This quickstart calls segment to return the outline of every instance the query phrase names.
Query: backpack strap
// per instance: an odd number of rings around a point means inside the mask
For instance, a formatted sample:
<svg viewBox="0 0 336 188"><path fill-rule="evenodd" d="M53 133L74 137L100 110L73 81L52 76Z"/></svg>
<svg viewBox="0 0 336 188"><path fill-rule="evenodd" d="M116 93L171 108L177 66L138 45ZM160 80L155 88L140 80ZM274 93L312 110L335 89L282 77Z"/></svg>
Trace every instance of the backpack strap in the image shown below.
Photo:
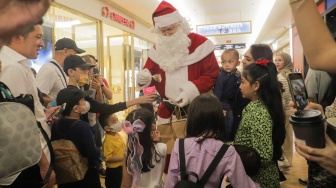
<svg viewBox="0 0 336 188"><path fill-rule="evenodd" d="M179 139L179 150L180 162L180 166L181 180L188 180L188 175L186 173L185 155L184 148L184 139L182 138L183 139Z"/></svg>
<svg viewBox="0 0 336 188"><path fill-rule="evenodd" d="M43 128L42 127L40 122L38 121L37 120L37 124L43 136L47 143L48 148L50 152L50 164L45 176L42 181L41 183L43 187L46 183L47 183L49 179L53 169L53 165L55 160L55 158L52 146L49 138L47 134Z"/></svg>
<svg viewBox="0 0 336 188"><path fill-rule="evenodd" d="M222 146L207 169L203 175L199 182L200 185L204 186L207 182L210 177L223 157L227 150L229 146L225 144L222 145Z"/></svg>
<svg viewBox="0 0 336 188"><path fill-rule="evenodd" d="M65 88L67 86L66 82L67 84L67 82L66 78L64 74L64 70L63 72L59 65L55 62L54 61L50 61L50 63L54 64L60 71L63 77L64 81L64 83L62 80L62 84L63 84Z"/></svg>

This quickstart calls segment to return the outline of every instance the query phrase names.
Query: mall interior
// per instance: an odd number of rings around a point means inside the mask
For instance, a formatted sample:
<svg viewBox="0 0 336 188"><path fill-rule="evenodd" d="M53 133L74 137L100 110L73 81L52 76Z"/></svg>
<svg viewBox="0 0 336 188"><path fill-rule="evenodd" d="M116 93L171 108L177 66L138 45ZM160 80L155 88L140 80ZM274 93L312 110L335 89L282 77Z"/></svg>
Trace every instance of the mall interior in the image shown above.
<svg viewBox="0 0 336 188"><path fill-rule="evenodd" d="M30 61L32 66L38 71L42 65L52 59L53 48L56 41L64 37L71 38L76 42L78 47L87 51L80 55L90 54L98 59L101 75L107 79L113 94L110 104L130 100L139 97L139 91L135 86L135 77L144 65L148 57L148 52L156 41L156 34L151 32L152 25L151 14L161 1L155 0L125 0L87 0L83 1L55 0L43 18L44 41L46 45L42 50L38 59ZM288 1L282 0L230 0L226 0L222 2L234 4L222 10L225 14L218 14L216 19L211 19L216 16L215 11L221 12L220 7L215 10L209 9L205 18L190 17L190 21L194 24L193 32L200 33L212 40L216 46L215 54L220 66L220 55L226 48L236 48L242 57L252 43L264 43L270 46L275 54L279 52L286 52L292 56L294 68L305 75L308 68L298 34L291 13ZM307 164L305 159L294 152L294 162L291 170L285 173L288 180L280 186L284 188L297 187L306 187L298 183L298 178L307 178ZM335 37L336 0L315 0L321 15L331 32ZM221 1L202 1L196 0L184 1L170 0L171 5L179 4L178 9L188 9L187 3L191 3L194 10L184 11L179 10L183 16L188 17L184 12L189 13L197 12L204 3L212 4L203 8L207 9L214 6ZM224 25L230 27L244 27L225 33L213 29ZM133 107L117 113L118 118L123 120ZM263 20L247 17L263 11ZM261 11L255 7L266 3L269 7ZM248 10L249 6L253 6L258 11ZM237 14L233 8L239 9ZM280 20L282 16L287 21ZM103 183L104 178L100 178ZM276 14L278 17L271 16Z"/></svg>

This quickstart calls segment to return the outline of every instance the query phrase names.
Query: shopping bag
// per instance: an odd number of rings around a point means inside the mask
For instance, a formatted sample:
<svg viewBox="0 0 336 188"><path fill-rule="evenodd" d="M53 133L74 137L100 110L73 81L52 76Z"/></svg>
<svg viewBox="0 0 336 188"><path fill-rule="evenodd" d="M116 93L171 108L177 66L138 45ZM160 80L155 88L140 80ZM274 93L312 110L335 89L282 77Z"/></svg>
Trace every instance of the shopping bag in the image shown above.
<svg viewBox="0 0 336 188"><path fill-rule="evenodd" d="M174 146L174 144L176 137L175 138L174 133L171 124L169 123L170 124L165 124L157 125L157 129L160 133L161 142L166 144L167 146L167 154L171 154L172 150Z"/></svg>
<svg viewBox="0 0 336 188"><path fill-rule="evenodd" d="M182 119L171 123L173 131L175 138L185 138L186 136L186 119Z"/></svg>

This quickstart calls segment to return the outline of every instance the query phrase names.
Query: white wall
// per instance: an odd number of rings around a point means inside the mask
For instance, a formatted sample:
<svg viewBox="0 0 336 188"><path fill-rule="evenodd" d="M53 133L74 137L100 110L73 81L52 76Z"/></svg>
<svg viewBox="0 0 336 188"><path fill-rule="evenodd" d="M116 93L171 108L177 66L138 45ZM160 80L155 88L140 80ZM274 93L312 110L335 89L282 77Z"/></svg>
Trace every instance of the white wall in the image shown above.
<svg viewBox="0 0 336 188"><path fill-rule="evenodd" d="M102 21L105 23L118 28L127 32L132 33L150 41L156 42L156 35L150 32L150 28L147 26L136 20L129 15L126 14L116 9L103 0L55 0L55 2L75 10L83 13L97 19ZM102 7L105 7L103 6L107 6L109 7L111 12L114 12L121 16L125 17L129 20L131 20L135 21L135 28L134 30L129 28L110 19L102 16Z"/></svg>

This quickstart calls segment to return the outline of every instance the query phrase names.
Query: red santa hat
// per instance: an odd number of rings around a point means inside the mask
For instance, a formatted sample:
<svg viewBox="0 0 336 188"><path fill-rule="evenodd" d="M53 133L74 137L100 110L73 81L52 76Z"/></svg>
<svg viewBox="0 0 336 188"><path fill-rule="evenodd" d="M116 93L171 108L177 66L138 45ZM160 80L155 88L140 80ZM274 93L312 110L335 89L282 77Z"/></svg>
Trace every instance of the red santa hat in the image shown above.
<svg viewBox="0 0 336 188"><path fill-rule="evenodd" d="M182 17L176 9L169 3L165 1L162 1L154 12L152 16L154 26L159 27L165 27L173 24L178 22L182 20Z"/></svg>

